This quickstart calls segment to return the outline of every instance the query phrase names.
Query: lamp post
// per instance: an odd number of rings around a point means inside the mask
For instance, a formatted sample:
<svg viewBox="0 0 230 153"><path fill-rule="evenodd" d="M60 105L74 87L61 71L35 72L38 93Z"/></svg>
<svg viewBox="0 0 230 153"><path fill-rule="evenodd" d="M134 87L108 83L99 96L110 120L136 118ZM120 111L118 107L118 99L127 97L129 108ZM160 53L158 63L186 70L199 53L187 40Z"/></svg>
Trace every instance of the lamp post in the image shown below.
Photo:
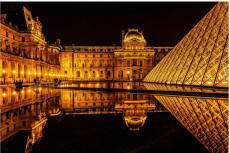
<svg viewBox="0 0 230 153"><path fill-rule="evenodd" d="M16 74L15 70L13 72L14 82L15 84L15 72Z"/></svg>
<svg viewBox="0 0 230 153"><path fill-rule="evenodd" d="M29 78L29 84L30 82L30 72L28 72Z"/></svg>
<svg viewBox="0 0 230 153"><path fill-rule="evenodd" d="M6 70L4 68L3 71L2 70L3 73L4 83L5 85L5 80Z"/></svg>
<svg viewBox="0 0 230 153"><path fill-rule="evenodd" d="M20 72L22 73L22 81L23 83L23 79L24 75L23 77L24 72Z"/></svg>
<svg viewBox="0 0 230 153"><path fill-rule="evenodd" d="M128 76L128 80L130 79L130 75L129 77L130 71L127 71Z"/></svg>

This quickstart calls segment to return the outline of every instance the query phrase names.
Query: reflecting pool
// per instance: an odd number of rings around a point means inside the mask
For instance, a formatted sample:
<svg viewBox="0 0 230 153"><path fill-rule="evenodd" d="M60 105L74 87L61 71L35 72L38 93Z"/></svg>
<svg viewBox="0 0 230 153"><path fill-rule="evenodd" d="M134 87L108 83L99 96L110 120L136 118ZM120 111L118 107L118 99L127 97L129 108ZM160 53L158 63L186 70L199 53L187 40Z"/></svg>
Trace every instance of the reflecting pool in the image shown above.
<svg viewBox="0 0 230 153"><path fill-rule="evenodd" d="M137 83L120 82L114 83L92 83L73 84L54 86L37 86L25 87L20 90L10 87L1 88L1 142L2 152L37 152L90 152L105 152L124 153L174 152L228 152L228 98L225 94L229 92L223 89L199 88L184 87ZM178 92L178 94L164 93L161 91L169 91ZM161 93L143 92L155 90ZM117 90L108 90L111 89L125 89L125 92ZM200 94L197 95L187 95L192 92ZM210 93L202 95L202 92ZM90 90L94 88L99 90Z"/></svg>

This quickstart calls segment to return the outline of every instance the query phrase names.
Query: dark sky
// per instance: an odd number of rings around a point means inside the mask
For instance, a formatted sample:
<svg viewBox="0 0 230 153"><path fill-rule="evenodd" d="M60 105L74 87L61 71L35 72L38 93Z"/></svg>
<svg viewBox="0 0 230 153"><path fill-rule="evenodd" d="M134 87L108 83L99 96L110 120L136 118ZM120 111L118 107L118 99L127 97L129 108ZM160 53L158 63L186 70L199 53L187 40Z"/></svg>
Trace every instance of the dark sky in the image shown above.
<svg viewBox="0 0 230 153"><path fill-rule="evenodd" d="M53 43L57 38L60 38L62 46L74 44L77 45L114 45L112 44L121 45L121 30L127 30L130 28L137 28L141 31L143 31L148 46L174 46L193 28L216 3L217 2L20 2L2 2L2 7L9 5L23 5L31 11L33 17L39 16L39 18L42 23L44 32L47 40Z"/></svg>

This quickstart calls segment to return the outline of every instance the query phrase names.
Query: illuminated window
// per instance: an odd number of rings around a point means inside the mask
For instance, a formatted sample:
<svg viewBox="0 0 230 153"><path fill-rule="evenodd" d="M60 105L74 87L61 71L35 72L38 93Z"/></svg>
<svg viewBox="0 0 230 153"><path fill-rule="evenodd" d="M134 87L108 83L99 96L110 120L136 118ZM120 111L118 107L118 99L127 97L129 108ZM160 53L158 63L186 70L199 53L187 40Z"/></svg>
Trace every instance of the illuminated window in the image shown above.
<svg viewBox="0 0 230 153"><path fill-rule="evenodd" d="M88 76L88 71L85 71L84 77L87 78Z"/></svg>
<svg viewBox="0 0 230 153"><path fill-rule="evenodd" d="M77 71L77 77L80 77L80 71Z"/></svg>
<svg viewBox="0 0 230 153"><path fill-rule="evenodd" d="M100 71L100 77L103 77L103 71Z"/></svg>
<svg viewBox="0 0 230 153"><path fill-rule="evenodd" d="M133 61L133 66L137 66L137 60L135 58Z"/></svg>

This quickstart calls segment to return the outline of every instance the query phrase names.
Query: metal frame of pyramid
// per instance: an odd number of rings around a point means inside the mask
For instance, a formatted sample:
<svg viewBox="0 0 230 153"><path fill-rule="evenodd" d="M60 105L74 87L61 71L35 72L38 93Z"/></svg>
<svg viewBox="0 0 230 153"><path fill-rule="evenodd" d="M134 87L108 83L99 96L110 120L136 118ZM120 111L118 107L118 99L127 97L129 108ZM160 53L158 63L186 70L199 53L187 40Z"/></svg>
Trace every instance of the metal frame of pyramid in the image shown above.
<svg viewBox="0 0 230 153"><path fill-rule="evenodd" d="M229 21L228 2L218 2L210 11L174 48L157 66L153 68L143 81L146 82L150 82L172 84L194 85L199 86L228 87L228 73L229 75L228 56L229 41L228 34L228 25Z"/></svg>

